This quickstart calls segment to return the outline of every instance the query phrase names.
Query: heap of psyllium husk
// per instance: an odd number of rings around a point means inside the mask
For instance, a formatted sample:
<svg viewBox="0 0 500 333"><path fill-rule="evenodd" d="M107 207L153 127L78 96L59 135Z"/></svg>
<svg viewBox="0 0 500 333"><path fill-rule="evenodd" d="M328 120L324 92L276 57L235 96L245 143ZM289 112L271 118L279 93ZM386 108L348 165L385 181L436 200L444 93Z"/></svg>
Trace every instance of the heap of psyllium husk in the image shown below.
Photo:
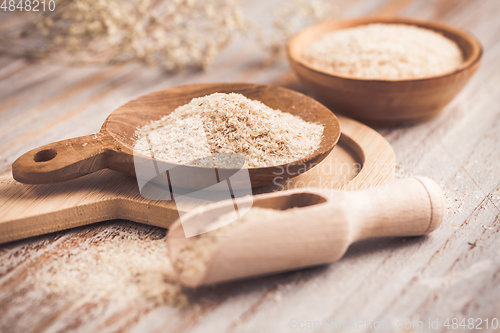
<svg viewBox="0 0 500 333"><path fill-rule="evenodd" d="M322 70L336 74L369 79L413 79L433 76L453 71L463 62L462 52L455 42L432 30L404 24L370 24L352 28L344 29L325 34L322 38L314 42L303 51L303 58L312 65Z"/></svg>
<svg viewBox="0 0 500 333"><path fill-rule="evenodd" d="M319 148L322 139L323 125L311 123L291 114L270 108L261 102L236 93L215 93L207 96L192 99L190 103L180 106L170 114L137 130L134 152L160 160L178 164L208 167L214 167L213 159L206 156L221 156L221 154L238 154L245 158L245 168L265 167L285 164L306 157ZM240 168L242 159L216 158L218 168Z"/></svg>

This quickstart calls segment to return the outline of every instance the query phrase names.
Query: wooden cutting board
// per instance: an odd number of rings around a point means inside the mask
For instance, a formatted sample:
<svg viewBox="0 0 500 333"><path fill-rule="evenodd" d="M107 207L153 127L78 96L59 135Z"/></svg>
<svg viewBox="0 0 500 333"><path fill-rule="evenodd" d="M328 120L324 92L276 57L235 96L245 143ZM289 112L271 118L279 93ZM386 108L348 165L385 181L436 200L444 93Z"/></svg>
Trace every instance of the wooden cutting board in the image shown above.
<svg viewBox="0 0 500 333"><path fill-rule="evenodd" d="M167 228L178 218L178 211L188 212L197 206L209 203L208 201L196 201L184 202L181 206L177 206L174 201L156 201L144 199L140 194L135 178L115 171L103 170L87 176L61 183L41 185L28 185L17 182L9 175L0 177L0 243L6 242L113 219L124 219L156 226ZM395 169L395 156L390 144L377 132L359 122L338 116L341 127L342 135L338 144L326 159L309 171L285 182L254 189L254 194L264 193L295 188L312 187L353 190L377 185L393 180Z"/></svg>

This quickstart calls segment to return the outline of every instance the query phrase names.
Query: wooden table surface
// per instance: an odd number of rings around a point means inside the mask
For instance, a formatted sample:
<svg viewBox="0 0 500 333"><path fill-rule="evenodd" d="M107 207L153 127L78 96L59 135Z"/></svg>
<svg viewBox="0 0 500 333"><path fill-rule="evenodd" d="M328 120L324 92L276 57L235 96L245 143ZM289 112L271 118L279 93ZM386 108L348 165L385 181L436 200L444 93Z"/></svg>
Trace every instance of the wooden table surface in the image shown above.
<svg viewBox="0 0 500 333"><path fill-rule="evenodd" d="M146 237L161 237L166 233L159 228L147 227L125 221L112 221L101 224L0 245L0 332L123 332L263 332L322 331L318 328L307 329L306 324L328 318L337 322L362 320L398 323L424 322L425 331L430 331L427 321L439 320L439 332L447 332L445 320L483 320L483 331L487 331L484 320L500 317L500 167L500 0L355 0L337 1L339 18L375 14L396 14L443 21L468 31L479 38L485 50L482 66L459 96L436 119L411 127L378 130L392 145L396 153L398 176L423 175L440 182L445 190L450 208L442 227L428 237L387 239L368 241L353 245L342 260L326 267L315 268L191 291L189 295L191 305L183 309L134 301L123 307L114 307L100 299L78 301L72 298L45 296L34 299L33 290L15 288L30 276L35 276L44 264L59 255L61 250L84 251L83 243L91 241L101 241L119 234L140 234ZM33 63L6 57L0 58L0 174L9 173L13 161L24 152L46 143L96 132L109 113L122 104L143 94L177 85L199 82L246 82L276 84L302 90L285 60L267 67L259 64L265 55L252 44L239 41L225 51L208 72L188 72L172 75L137 64L108 67L87 67L69 68L47 63ZM245 4L255 14L267 2L260 0ZM369 327L360 325L344 331L370 331ZM468 328L450 326L449 331L474 331ZM393 332L404 331L394 327Z"/></svg>

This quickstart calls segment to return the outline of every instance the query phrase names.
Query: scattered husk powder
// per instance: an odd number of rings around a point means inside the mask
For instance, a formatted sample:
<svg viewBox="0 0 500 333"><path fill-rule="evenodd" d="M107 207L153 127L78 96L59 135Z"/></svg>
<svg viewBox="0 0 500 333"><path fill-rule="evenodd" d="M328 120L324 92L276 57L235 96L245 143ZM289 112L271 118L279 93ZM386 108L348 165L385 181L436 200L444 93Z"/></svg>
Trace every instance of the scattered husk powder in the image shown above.
<svg viewBox="0 0 500 333"><path fill-rule="evenodd" d="M69 297L84 300L106 300L119 308L129 306L131 302L136 302L142 301L150 304L165 305L176 307L181 307L187 304L187 299L172 267L164 237L152 237L148 235L142 235L132 228L132 232L121 232L117 235L85 241L74 244L67 244L52 252L50 259L44 262L43 266L36 270L35 274L28 275L20 287L34 286L37 292L47 296Z"/></svg>
<svg viewBox="0 0 500 333"><path fill-rule="evenodd" d="M314 42L303 51L303 59L318 68L336 74L371 79L410 79L427 77L441 74L452 71L458 67L463 61L462 52L455 42L432 30L405 24L370 24L352 28L344 29L325 34L322 38Z"/></svg>
<svg viewBox="0 0 500 333"><path fill-rule="evenodd" d="M134 151L159 160L180 164L205 167L236 168L241 167L241 159L221 158L216 157L216 166L211 156L226 154L238 154L245 157L245 168L276 166L284 164L306 157L319 147L324 129L322 125L308 122L294 115L271 108L260 102L236 93L215 93L207 96L192 99L190 103L180 106L170 114L137 130Z"/></svg>

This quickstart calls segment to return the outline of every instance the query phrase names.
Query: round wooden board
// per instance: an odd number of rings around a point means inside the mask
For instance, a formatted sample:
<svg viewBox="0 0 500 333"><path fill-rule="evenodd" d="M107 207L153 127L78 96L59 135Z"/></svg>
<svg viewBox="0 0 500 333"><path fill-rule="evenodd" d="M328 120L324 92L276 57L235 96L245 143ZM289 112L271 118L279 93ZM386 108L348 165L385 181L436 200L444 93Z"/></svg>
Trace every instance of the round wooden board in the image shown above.
<svg viewBox="0 0 500 333"><path fill-rule="evenodd" d="M353 190L366 188L392 181L395 175L395 154L388 141L376 131L361 123L346 117L337 116L341 127L341 137L337 145L327 158L306 173L290 179L284 183L260 188L255 193L265 193L280 190L284 190L296 188L317 187L339 190Z"/></svg>
<svg viewBox="0 0 500 333"><path fill-rule="evenodd" d="M0 178L0 243L6 242L108 220L121 219L167 228L178 218L178 211L188 212L197 206L208 202L188 202L182 205L176 205L173 201L163 200L154 201L145 199L140 195L135 178L115 171L104 170L76 179L56 184L28 185L16 182L10 175ZM325 159L309 171L282 183L278 175L276 184L254 189L255 194L277 191L295 188L314 187L351 190L360 189L385 183L394 179L395 170L395 155L390 145L380 134L359 122L339 116L342 133L339 143Z"/></svg>

